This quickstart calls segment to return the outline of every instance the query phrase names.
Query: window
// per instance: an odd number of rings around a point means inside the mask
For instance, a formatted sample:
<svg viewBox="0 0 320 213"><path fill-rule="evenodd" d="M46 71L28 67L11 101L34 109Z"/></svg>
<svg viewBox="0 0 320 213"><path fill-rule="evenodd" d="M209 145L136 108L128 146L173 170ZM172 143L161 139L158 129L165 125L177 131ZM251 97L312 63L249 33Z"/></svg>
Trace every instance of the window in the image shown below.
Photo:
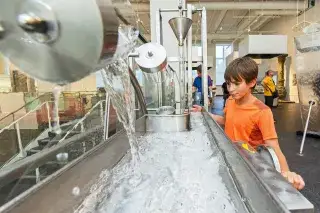
<svg viewBox="0 0 320 213"><path fill-rule="evenodd" d="M231 44L217 44L216 47L216 85L222 85L224 81L224 75L226 67L226 58L230 53L231 55L232 49Z"/></svg>

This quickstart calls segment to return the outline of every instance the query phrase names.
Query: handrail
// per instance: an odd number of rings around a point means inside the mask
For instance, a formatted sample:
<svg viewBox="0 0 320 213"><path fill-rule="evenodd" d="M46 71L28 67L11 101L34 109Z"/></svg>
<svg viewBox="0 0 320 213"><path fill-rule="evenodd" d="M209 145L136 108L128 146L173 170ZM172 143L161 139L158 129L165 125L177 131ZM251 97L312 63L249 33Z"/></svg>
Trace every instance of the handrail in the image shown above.
<svg viewBox="0 0 320 213"><path fill-rule="evenodd" d="M14 125L27 116L31 113L37 110L43 106L44 105L53 101L47 101L43 103L38 105L38 106L24 115L11 123L7 126L1 129L0 130L0 134L5 130L10 128L10 127Z"/></svg>
<svg viewBox="0 0 320 213"><path fill-rule="evenodd" d="M68 130L64 137L60 139L58 143L62 142L73 130L77 128L79 124L81 124L94 109L99 105L101 106L102 103L106 101L104 100L102 100L98 102L82 117L70 130Z"/></svg>
<svg viewBox="0 0 320 213"><path fill-rule="evenodd" d="M40 97L42 97L48 94L51 94L48 92L46 93L45 93L28 102L19 108L5 116L1 118L0 117L0 122L7 118L8 117L14 114L25 107L33 102L38 99L40 99Z"/></svg>

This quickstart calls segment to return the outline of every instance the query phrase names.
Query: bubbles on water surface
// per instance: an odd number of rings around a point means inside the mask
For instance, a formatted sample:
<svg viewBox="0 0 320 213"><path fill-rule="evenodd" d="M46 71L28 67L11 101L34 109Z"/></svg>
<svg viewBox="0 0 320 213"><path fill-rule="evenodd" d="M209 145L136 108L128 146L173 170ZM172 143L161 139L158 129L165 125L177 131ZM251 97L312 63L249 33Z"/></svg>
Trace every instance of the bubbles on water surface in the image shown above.
<svg viewBox="0 0 320 213"><path fill-rule="evenodd" d="M213 209L217 209L217 212L236 212L234 205L229 196L228 191L220 175L219 170L220 159L216 156L209 158L212 154L212 150L207 146L208 137L205 133L205 127L194 125L201 119L201 115L194 115L191 120L194 127L191 132L173 133L149 133L140 138L139 136L139 150L149 150L141 154L141 159L135 166L131 166L130 161L130 156L126 155L118 165L106 176L99 179L91 195L85 199L84 204L75 213L101 212L105 213L124 212L128 213L143 212L147 213L162 212L188 212L201 213L212 212Z"/></svg>

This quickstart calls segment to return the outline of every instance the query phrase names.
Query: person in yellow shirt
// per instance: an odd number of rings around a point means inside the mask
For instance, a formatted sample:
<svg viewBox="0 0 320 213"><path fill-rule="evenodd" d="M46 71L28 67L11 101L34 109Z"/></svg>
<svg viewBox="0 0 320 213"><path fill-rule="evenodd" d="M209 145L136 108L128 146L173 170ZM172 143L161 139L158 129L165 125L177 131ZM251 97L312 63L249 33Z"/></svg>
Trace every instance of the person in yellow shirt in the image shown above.
<svg viewBox="0 0 320 213"><path fill-rule="evenodd" d="M273 77L274 73L272 70L268 70L266 73L266 75L262 82L262 84L264 88L265 103L268 107L272 108L273 106L273 102L274 98L273 93L275 92L276 88L275 84L272 77Z"/></svg>

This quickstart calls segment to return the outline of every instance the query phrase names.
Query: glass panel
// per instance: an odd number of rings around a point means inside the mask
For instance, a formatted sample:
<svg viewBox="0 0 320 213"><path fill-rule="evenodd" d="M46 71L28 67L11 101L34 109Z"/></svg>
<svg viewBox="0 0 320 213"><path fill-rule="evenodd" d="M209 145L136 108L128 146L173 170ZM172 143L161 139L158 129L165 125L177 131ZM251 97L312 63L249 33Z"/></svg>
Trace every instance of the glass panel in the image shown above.
<svg viewBox="0 0 320 213"><path fill-rule="evenodd" d="M231 45L227 45L229 46L224 46L224 50L225 48L224 52L224 56L226 57L231 54L232 50L232 49Z"/></svg>
<svg viewBox="0 0 320 213"><path fill-rule="evenodd" d="M224 60L222 59L216 59L216 69L218 73L218 69L224 62Z"/></svg>
<svg viewBox="0 0 320 213"><path fill-rule="evenodd" d="M218 45L217 45L216 48L216 58L223 58L224 47L223 49L224 46Z"/></svg>

